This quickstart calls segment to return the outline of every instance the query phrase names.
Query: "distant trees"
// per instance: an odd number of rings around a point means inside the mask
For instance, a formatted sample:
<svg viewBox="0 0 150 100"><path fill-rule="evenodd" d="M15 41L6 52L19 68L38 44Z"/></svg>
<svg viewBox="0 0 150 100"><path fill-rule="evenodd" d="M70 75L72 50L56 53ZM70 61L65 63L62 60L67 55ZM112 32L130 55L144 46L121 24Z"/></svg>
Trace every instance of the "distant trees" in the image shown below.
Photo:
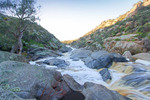
<svg viewBox="0 0 150 100"><path fill-rule="evenodd" d="M6 15L13 16L11 17L15 20L8 20L7 18L3 20L6 22L7 25L7 21L12 21L8 23L10 24L11 22L11 27L12 28L8 29L9 33L13 33L14 37L16 38L16 42L13 46L11 52L21 54L22 52L23 45L22 40L23 34L25 30L26 30L29 25L29 22L34 22L38 19L36 17L37 13L38 9L39 11L40 6L35 6L35 0L4 0L0 1L0 12L3 13L8 14Z"/></svg>

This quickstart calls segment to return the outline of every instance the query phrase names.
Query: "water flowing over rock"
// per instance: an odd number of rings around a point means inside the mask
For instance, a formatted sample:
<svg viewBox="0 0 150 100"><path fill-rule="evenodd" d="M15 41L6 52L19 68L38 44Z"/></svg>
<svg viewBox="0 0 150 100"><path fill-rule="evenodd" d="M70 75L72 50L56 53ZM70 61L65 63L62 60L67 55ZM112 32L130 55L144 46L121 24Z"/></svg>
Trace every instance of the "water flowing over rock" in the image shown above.
<svg viewBox="0 0 150 100"><path fill-rule="evenodd" d="M149 70L150 68L147 66L146 66L139 64L134 64L126 63L122 63L118 62L120 63L113 63L113 65L109 68L114 69L122 73L129 74L135 72L145 72Z"/></svg>
<svg viewBox="0 0 150 100"><path fill-rule="evenodd" d="M149 86L150 84L150 74L148 73L144 73L140 72L142 73L133 73L122 78L122 80L123 80L125 85L131 86L137 88L141 87L142 85L142 87Z"/></svg>

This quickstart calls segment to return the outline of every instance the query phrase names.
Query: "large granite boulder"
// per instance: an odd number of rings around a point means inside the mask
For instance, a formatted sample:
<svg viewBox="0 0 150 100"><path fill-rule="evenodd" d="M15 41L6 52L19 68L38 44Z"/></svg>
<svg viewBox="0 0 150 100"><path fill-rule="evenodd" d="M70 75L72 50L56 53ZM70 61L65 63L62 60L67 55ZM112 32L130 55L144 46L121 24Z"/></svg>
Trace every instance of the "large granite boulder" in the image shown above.
<svg viewBox="0 0 150 100"><path fill-rule="evenodd" d="M109 53L105 51L99 51L97 52L93 52L91 55L91 57L88 57L84 59L83 60L87 66L87 67L96 69L105 68L109 68L112 64L112 62L127 62L126 58L120 55L121 54L113 53Z"/></svg>
<svg viewBox="0 0 150 100"><path fill-rule="evenodd" d="M28 62L28 61L24 56L16 54L3 51L0 51L0 63L4 61L15 61L24 62Z"/></svg>
<svg viewBox="0 0 150 100"><path fill-rule="evenodd" d="M35 47L28 49L28 57L32 60L34 61L40 59L47 57L55 57L62 56L62 53L61 53L57 51L52 50L42 47Z"/></svg>
<svg viewBox="0 0 150 100"><path fill-rule="evenodd" d="M82 59L88 57L92 52L92 51L84 49L76 49L78 50L74 50L72 53L70 58L73 59L79 58Z"/></svg>
<svg viewBox="0 0 150 100"><path fill-rule="evenodd" d="M69 90L68 86L65 84L60 73L54 70L50 70L42 68L38 66L34 66L24 63L12 61L5 61L7 62L2 62L0 65L0 87L2 87L2 89L13 92L21 98L26 99L33 99L35 98L40 100L44 100L49 99L47 100L56 99L56 100L62 98ZM2 96L1 94L0 97Z"/></svg>
<svg viewBox="0 0 150 100"><path fill-rule="evenodd" d="M115 91L110 90L105 87L101 85L87 82L84 84L84 90L82 92L86 98L84 99L87 100L131 100L131 99L124 97Z"/></svg>
<svg viewBox="0 0 150 100"><path fill-rule="evenodd" d="M63 75L63 78L66 83L71 89L71 90L76 91L80 91L80 93L83 89L83 86L82 86L73 79L70 75L66 74L67 75Z"/></svg>

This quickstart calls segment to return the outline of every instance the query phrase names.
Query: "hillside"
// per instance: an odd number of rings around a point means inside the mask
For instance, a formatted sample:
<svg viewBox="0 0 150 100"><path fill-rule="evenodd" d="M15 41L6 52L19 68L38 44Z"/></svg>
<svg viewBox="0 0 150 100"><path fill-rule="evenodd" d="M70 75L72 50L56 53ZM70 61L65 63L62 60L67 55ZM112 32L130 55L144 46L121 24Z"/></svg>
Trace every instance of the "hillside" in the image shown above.
<svg viewBox="0 0 150 100"><path fill-rule="evenodd" d="M62 47L63 45L54 35L50 33L45 29L41 26L36 23L33 23L29 22L30 24L29 26L24 33L23 40L22 38L23 44L23 51L25 51L29 48L33 46L44 47L48 48L49 49L56 50ZM12 33L10 32L13 31L13 30L15 26L16 25L12 24L16 19L17 21L17 18L13 18L2 14L0 14L0 50L9 51L10 51L16 40ZM7 24L4 23L8 22L7 23Z"/></svg>
<svg viewBox="0 0 150 100"><path fill-rule="evenodd" d="M133 54L135 53L149 51L149 47L142 48L144 47L144 41L143 39L147 37L149 39L150 39L150 0L144 0L143 2L139 2L133 6L133 8L129 11L123 15L119 16L118 18L102 22L101 24L91 31L84 35L84 36L73 42L72 41L72 45L78 48L85 47L88 49L94 50L97 49L97 50L105 48L109 51L111 52L115 52L122 53L127 50L135 48L133 49L135 50L130 50ZM136 50L135 46L140 47L140 50L134 51ZM121 36L123 37L126 35L127 38L122 39ZM130 35L130 34L134 34L135 35ZM146 40L147 43L149 40ZM125 46L124 47L124 48L121 47ZM124 40L124 44L123 42ZM110 41L107 41L108 40ZM127 45L128 44L130 45Z"/></svg>

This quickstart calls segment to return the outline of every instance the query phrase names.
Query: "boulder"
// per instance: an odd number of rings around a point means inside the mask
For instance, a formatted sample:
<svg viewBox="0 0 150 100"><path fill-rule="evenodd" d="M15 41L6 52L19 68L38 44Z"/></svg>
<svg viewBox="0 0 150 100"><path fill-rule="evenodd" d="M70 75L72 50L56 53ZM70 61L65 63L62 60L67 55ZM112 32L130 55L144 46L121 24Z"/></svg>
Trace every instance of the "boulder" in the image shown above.
<svg viewBox="0 0 150 100"><path fill-rule="evenodd" d="M140 59L148 61L150 61L150 54L148 53L138 53L140 54L133 55L132 59L133 58L135 60Z"/></svg>
<svg viewBox="0 0 150 100"><path fill-rule="evenodd" d="M47 57L55 57L62 56L62 53L61 53L57 51L52 50L42 47L36 47L34 48L30 48L28 51L28 56L30 59L34 61L40 59Z"/></svg>
<svg viewBox="0 0 150 100"><path fill-rule="evenodd" d="M63 47L58 50L63 53L70 52L72 49L70 47L62 46Z"/></svg>
<svg viewBox="0 0 150 100"><path fill-rule="evenodd" d="M85 100L85 98L83 94L79 92L75 91L71 91L67 93L62 99L63 100Z"/></svg>
<svg viewBox="0 0 150 100"><path fill-rule="evenodd" d="M112 52L114 52L122 54L126 51L129 51L133 54L135 54L146 51L143 49L143 42L141 41L113 41L115 40L108 42L104 43L104 45L107 51Z"/></svg>
<svg viewBox="0 0 150 100"><path fill-rule="evenodd" d="M0 51L0 63L4 61L15 61L24 62L28 62L28 61L24 56L16 54L3 51Z"/></svg>
<svg viewBox="0 0 150 100"><path fill-rule="evenodd" d="M143 39L144 45L143 47L148 51L150 51L150 39L146 38ZM149 35L149 37L150 37L150 36Z"/></svg>
<svg viewBox="0 0 150 100"><path fill-rule="evenodd" d="M40 63L47 64L48 65L60 67L60 68L63 67L69 66L69 64L64 61L66 60L56 59L57 58L54 59L46 60L42 62L39 62ZM37 63L38 63L38 62L37 62Z"/></svg>
<svg viewBox="0 0 150 100"><path fill-rule="evenodd" d="M89 83L91 82L86 82L84 85L84 90L82 92L85 97L85 100L131 100L131 99L124 97L117 92L115 91L110 90L103 86L99 84Z"/></svg>
<svg viewBox="0 0 150 100"><path fill-rule="evenodd" d="M34 66L24 63L12 61L5 61L0 64L0 87L1 87L5 90L11 91L18 95L20 98L27 99L33 99L35 98L39 100L45 100L49 98L49 99L56 98L56 100L62 98L68 91L69 93L69 89L65 83L62 79L62 77L60 73L54 70L50 70L42 68L39 66Z"/></svg>
<svg viewBox="0 0 150 100"><path fill-rule="evenodd" d="M101 74L103 81L107 82L107 81L112 79L109 71L107 68L102 69L99 73Z"/></svg>
<svg viewBox="0 0 150 100"><path fill-rule="evenodd" d="M82 91L83 90L83 86L82 86L73 79L70 75L66 74L67 75L63 75L63 78L66 83L71 89L71 90L76 91Z"/></svg>
<svg viewBox="0 0 150 100"><path fill-rule="evenodd" d="M132 55L130 51L125 51L122 56L127 57L125 58L131 59Z"/></svg>
<svg viewBox="0 0 150 100"><path fill-rule="evenodd" d="M74 50L72 53L70 58L73 59L78 58L82 59L88 57L92 52L93 51L82 49L76 49L78 50Z"/></svg>
<svg viewBox="0 0 150 100"><path fill-rule="evenodd" d="M84 63L88 66L87 67L96 69L105 68L109 68L112 64L112 62L127 62L127 61L124 57L119 54L115 53L109 53L105 51L100 51L92 53L91 58L93 59L88 58L90 59L85 59L83 60L87 63ZM88 61L85 61L86 60Z"/></svg>

